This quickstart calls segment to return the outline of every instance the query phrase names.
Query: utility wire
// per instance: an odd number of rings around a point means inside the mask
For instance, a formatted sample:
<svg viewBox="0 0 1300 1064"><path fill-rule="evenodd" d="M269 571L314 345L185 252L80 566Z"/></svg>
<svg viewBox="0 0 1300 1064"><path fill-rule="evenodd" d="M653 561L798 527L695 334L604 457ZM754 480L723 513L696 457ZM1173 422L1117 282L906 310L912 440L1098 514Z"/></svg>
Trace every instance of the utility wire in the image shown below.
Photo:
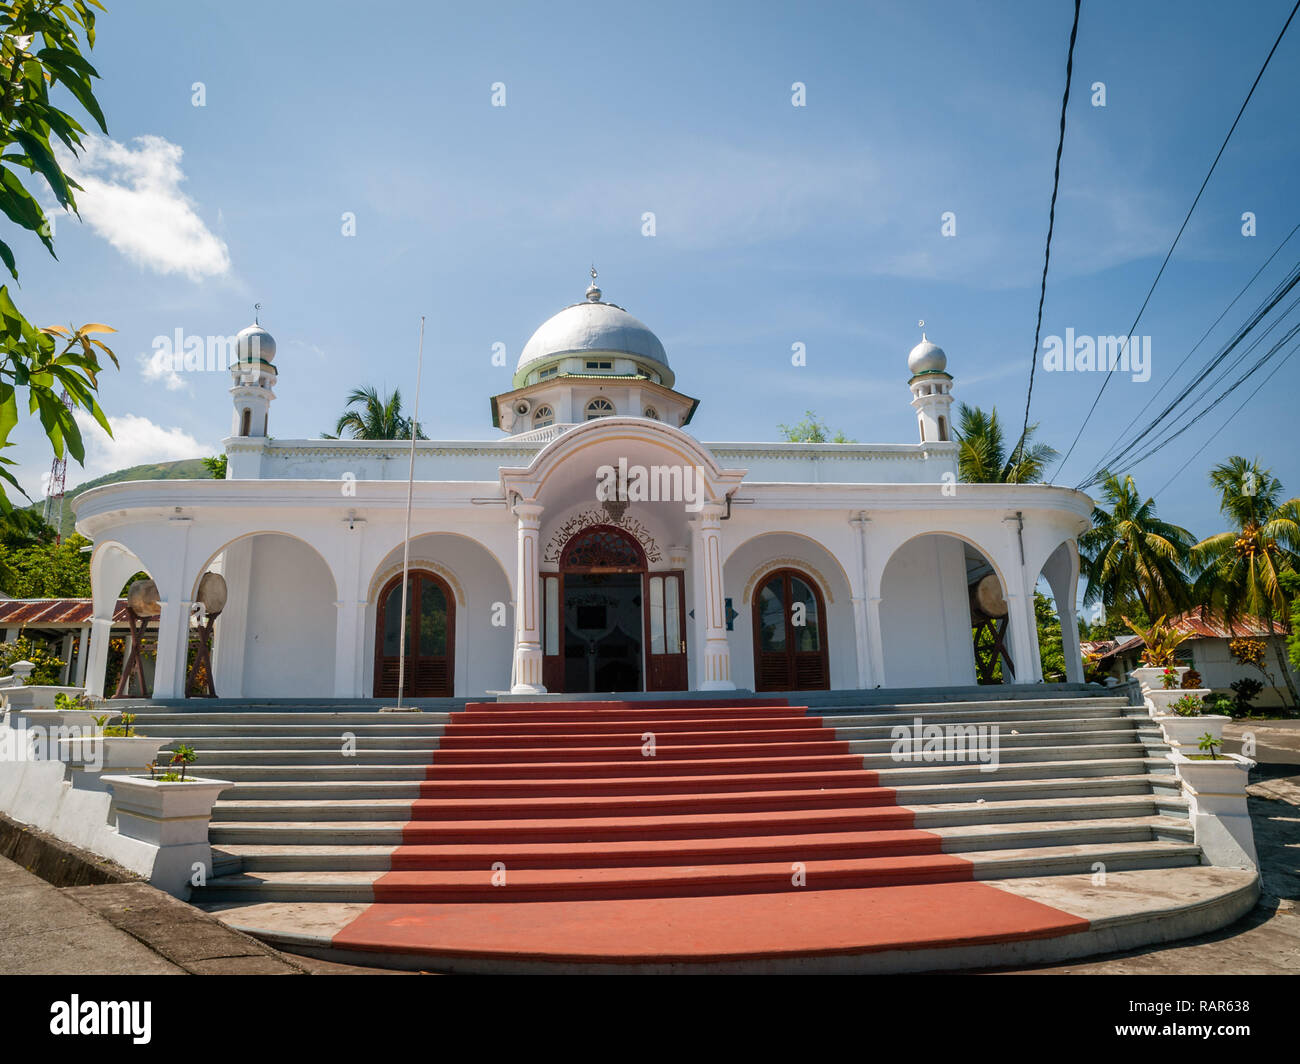
<svg viewBox="0 0 1300 1064"><path fill-rule="evenodd" d="M1297 0L1258 73L1214 159L1144 299L1136 317L1126 333L1125 347L1136 329L1196 207L1264 73L1300 7L1300 0ZM1056 468L1063 468L1076 447L1114 372L1114 367L1110 367L1086 416L1068 450Z"/></svg>
<svg viewBox="0 0 1300 1064"><path fill-rule="evenodd" d="M1300 229L1300 223L1297 223L1267 259L1257 270L1176 366L1172 373L1167 376L1144 406L1143 409L1149 408L1178 375L1192 356L1265 270ZM1116 444L1098 464L1097 469L1105 467L1117 458L1124 448ZM1122 439L1139 421L1142 411L1138 411L1116 436L1116 440Z"/></svg>
<svg viewBox="0 0 1300 1064"><path fill-rule="evenodd" d="M1247 397L1220 426L1217 430L1204 440L1202 446L1191 454L1168 481L1157 491L1153 497L1158 497L1176 481L1192 462L1203 455L1211 442L1221 434L1224 430L1256 396L1252 394ZM1267 384L1300 349L1297 345L1286 356L1261 383L1261 387Z"/></svg>
<svg viewBox="0 0 1300 1064"><path fill-rule="evenodd" d="M1080 14L1081 0L1075 0L1073 22L1068 46L1065 85L1062 102L1052 190L1049 208L1049 219L1034 339L1022 434L1012 455L1011 478L1015 481L1029 429L1029 419L1044 305L1054 223L1055 210L1059 187L1060 169L1065 134L1066 116L1070 94L1073 59Z"/></svg>
<svg viewBox="0 0 1300 1064"><path fill-rule="evenodd" d="M1077 486L1082 489L1096 482L1104 469L1151 434L1183 403L1189 399L1236 348L1292 289L1300 282L1300 263L1297 263L1286 277L1260 305L1245 324L1239 327L1230 339L1190 383L1186 385L1150 423L1130 441L1108 453ZM1248 354L1297 306L1294 301L1242 354ZM1206 388L1207 392L1226 376L1226 370Z"/></svg>

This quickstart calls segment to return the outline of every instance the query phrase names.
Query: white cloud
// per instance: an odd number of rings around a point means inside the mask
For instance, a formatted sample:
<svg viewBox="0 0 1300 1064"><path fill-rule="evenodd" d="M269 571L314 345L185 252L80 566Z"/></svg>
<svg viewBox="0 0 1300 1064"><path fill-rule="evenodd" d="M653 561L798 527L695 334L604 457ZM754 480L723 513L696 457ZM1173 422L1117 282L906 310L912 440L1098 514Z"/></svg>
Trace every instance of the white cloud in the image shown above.
<svg viewBox="0 0 1300 1064"><path fill-rule="evenodd" d="M208 276L227 274L231 265L227 245L206 227L193 202L179 187L186 177L181 167L182 148L154 134L135 138L131 147L101 136L85 136L83 152L77 159L62 151L60 161L84 188L76 197L82 220L131 261L160 273L182 273L196 281Z"/></svg>
<svg viewBox="0 0 1300 1064"><path fill-rule="evenodd" d="M162 382L168 391L191 391L190 385L176 370L170 351L156 351L149 353L141 353L136 356L142 377L149 383Z"/></svg>
<svg viewBox="0 0 1300 1064"><path fill-rule="evenodd" d="M214 453L216 448L201 442L180 428L165 428L141 416L130 414L108 418L113 434L112 438L108 437L88 413L78 409L73 414L82 432L86 450L84 476L90 479L134 465L188 459Z"/></svg>

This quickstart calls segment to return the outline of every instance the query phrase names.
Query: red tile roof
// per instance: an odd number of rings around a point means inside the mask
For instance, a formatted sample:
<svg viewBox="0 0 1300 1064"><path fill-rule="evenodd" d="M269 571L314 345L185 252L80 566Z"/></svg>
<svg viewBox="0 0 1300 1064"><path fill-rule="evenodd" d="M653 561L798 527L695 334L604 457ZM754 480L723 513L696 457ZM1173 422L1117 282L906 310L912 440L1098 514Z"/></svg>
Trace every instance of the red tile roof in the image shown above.
<svg viewBox="0 0 1300 1064"><path fill-rule="evenodd" d="M67 626L90 625L93 614L93 600L86 598L67 598L63 599L0 599L0 626ZM113 618L115 624L127 624L126 599L118 599Z"/></svg>

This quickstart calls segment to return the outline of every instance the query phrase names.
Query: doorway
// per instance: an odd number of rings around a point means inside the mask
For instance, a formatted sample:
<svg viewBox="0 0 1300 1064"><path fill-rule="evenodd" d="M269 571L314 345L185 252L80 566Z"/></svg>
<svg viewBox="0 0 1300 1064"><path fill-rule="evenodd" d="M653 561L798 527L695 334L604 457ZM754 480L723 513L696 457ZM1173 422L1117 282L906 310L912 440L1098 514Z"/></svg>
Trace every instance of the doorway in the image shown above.
<svg viewBox="0 0 1300 1064"><path fill-rule="evenodd" d="M451 697L453 693L455 617L455 600L447 584L439 576L424 570L414 570L408 574L407 594L406 654L403 697ZM386 583L378 598L375 648L374 697L395 697L398 689L400 636L402 613L401 574Z"/></svg>
<svg viewBox="0 0 1300 1064"><path fill-rule="evenodd" d="M808 576L794 569L779 569L767 575L753 597L755 689L759 691L822 690L830 688L825 623L826 612L820 591Z"/></svg>

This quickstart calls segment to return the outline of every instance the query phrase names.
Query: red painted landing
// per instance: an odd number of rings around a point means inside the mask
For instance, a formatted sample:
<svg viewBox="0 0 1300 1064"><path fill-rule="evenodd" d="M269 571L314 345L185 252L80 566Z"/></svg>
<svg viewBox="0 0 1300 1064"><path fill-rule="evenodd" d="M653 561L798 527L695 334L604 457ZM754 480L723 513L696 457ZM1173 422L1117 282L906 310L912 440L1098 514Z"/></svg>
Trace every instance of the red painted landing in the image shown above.
<svg viewBox="0 0 1300 1064"><path fill-rule="evenodd" d="M915 885L726 896L514 902L491 904L373 904L332 938L334 949L448 957L504 958L558 962L667 963L832 955L953 947L1054 937L1088 930L1087 920L982 883L968 881Z"/></svg>

